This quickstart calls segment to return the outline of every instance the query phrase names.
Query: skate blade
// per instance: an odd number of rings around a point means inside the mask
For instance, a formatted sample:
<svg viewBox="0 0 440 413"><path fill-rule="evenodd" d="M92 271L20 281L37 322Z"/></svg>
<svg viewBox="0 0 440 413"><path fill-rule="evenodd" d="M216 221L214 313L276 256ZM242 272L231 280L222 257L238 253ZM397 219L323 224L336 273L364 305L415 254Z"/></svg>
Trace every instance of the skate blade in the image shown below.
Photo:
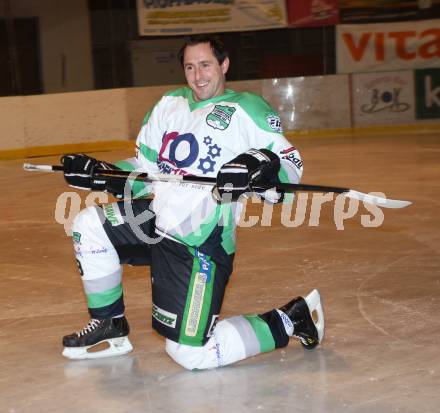
<svg viewBox="0 0 440 413"><path fill-rule="evenodd" d="M317 289L315 289L305 297L305 300L312 316L313 321L317 330L318 334L319 344L322 340L324 335L324 316L321 302L319 293ZM313 316L313 312L317 311L316 312L317 320Z"/></svg>
<svg viewBox="0 0 440 413"><path fill-rule="evenodd" d="M64 357L75 360L88 359L93 359L109 357L122 355L126 354L134 349L133 348L131 343L127 337L120 337L101 341L93 346L77 347L65 347L62 353ZM107 342L110 346L108 348L98 351L87 351L92 349L96 346L103 342Z"/></svg>

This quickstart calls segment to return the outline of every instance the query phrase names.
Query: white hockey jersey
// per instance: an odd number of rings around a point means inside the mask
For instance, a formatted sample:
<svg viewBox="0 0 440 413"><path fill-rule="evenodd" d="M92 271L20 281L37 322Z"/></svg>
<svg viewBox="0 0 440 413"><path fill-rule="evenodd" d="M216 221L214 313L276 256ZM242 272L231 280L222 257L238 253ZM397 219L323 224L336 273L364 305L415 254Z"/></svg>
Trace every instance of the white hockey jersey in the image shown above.
<svg viewBox="0 0 440 413"><path fill-rule="evenodd" d="M281 123L278 115L263 98L252 93L238 93L226 88L223 95L199 102L193 100L191 88L183 87L165 94L146 116L137 139L137 157L116 163L121 169L145 171L153 175L157 173L193 175L215 177L223 164L252 148L258 149L267 148L279 156L281 160L281 168L278 176L281 182L299 183L302 172L302 163L299 153L282 135ZM223 225L222 246L228 254L235 252L235 226L241 212L240 203L218 205L213 198L211 192L212 187L184 182L176 183L156 182L148 185L148 190L154 194L152 208L156 216L156 225L157 233L192 247L198 247L206 240L217 225Z"/></svg>

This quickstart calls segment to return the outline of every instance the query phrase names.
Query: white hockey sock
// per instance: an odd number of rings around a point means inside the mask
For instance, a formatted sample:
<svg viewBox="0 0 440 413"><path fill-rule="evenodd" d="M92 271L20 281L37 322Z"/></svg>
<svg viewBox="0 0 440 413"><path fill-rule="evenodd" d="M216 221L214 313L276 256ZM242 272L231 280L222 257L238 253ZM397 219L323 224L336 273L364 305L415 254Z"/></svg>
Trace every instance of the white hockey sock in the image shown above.
<svg viewBox="0 0 440 413"><path fill-rule="evenodd" d="M181 344L175 342L168 339L166 341L166 351L175 362L190 370L197 369L207 369L225 366L258 354L262 352L266 352L274 350L275 344L269 327L266 322L255 315L249 315L245 316L237 316L222 320L217 324L211 337L204 346L198 347Z"/></svg>
<svg viewBox="0 0 440 413"><path fill-rule="evenodd" d="M285 329L288 336L292 336L294 332L294 327L292 322L288 316L282 311L278 309L276 309L276 310L280 316L281 319L283 323Z"/></svg>

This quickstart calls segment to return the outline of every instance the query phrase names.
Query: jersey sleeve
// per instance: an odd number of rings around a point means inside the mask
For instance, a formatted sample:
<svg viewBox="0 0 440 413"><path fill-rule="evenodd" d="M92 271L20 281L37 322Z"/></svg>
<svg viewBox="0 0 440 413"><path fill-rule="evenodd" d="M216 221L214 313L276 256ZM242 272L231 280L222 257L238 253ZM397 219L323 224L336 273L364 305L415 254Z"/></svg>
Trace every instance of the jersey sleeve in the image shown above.
<svg viewBox="0 0 440 413"><path fill-rule="evenodd" d="M280 182L287 183L299 183L303 170L303 164L298 150L284 137L280 118L277 112L261 97L257 95L246 93L244 100L243 108L251 120L248 128L247 128L249 144L250 148L260 149L264 148L270 150L280 158L280 170L278 176Z"/></svg>
<svg viewBox="0 0 440 413"><path fill-rule="evenodd" d="M144 119L136 141L136 153L134 157L119 161L114 164L122 170L133 172L131 171L146 172L153 175L158 173L157 161L163 133L160 128L161 123L161 114L162 98L147 114ZM139 181L130 181L132 188L132 192L135 198L147 196L151 193L152 185Z"/></svg>

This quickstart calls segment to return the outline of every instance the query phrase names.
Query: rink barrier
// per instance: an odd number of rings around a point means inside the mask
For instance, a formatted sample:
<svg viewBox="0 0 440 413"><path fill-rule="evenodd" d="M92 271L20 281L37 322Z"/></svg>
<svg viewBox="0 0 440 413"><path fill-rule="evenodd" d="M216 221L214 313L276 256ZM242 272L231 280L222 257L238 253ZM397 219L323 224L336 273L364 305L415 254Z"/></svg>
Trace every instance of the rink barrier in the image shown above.
<svg viewBox="0 0 440 413"><path fill-rule="evenodd" d="M322 129L298 131L296 130L287 131L283 134L288 138L327 138L348 137L369 136L398 135L397 137L403 135L420 134L424 133L431 134L431 133L436 134L440 132L440 124L429 123L425 124L392 125L390 126L387 125L377 126L345 128L329 129Z"/></svg>
<svg viewBox="0 0 440 413"><path fill-rule="evenodd" d="M440 124L426 124L422 125L376 126L360 128L349 128L327 129L300 131L287 131L283 134L289 139L296 139L329 138L352 138L364 136L375 137L379 137L385 135L394 135L398 138L403 135L419 134L440 133ZM128 141L107 141L57 145L32 147L19 149L5 150L0 150L0 160L7 160L58 155L68 153L80 153L103 152L117 150L134 150L135 146L135 140Z"/></svg>
<svg viewBox="0 0 440 413"><path fill-rule="evenodd" d="M227 87L239 91L249 91L262 95L280 115L287 137L349 137L386 134L438 133L440 129L440 68L376 73L365 73L227 82ZM128 148L137 136L145 114L165 92L182 85L129 88L28 96L0 97L0 159L9 159L50 155L71 152L89 152Z"/></svg>
<svg viewBox="0 0 440 413"><path fill-rule="evenodd" d="M93 142L70 144L44 146L7 150L0 150L0 160L8 160L24 158L28 158L58 155L69 153L79 153L102 152L117 150L134 150L135 145L134 141L103 141L99 142Z"/></svg>

